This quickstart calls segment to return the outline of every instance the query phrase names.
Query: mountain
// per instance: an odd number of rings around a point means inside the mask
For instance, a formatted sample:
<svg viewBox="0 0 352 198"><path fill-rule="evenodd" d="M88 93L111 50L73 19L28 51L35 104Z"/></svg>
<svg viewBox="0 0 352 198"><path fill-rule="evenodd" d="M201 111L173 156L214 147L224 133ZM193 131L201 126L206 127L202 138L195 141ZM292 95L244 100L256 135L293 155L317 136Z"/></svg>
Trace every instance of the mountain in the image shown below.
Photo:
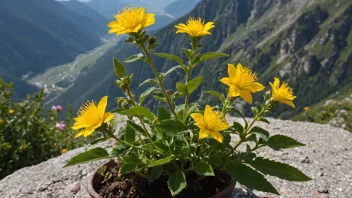
<svg viewBox="0 0 352 198"><path fill-rule="evenodd" d="M203 0L188 14L173 23L154 33L161 44L155 51L175 54L185 59L185 55L181 54L180 47L190 47L185 35L176 35L174 25L180 22L185 22L189 16L199 16L208 21L214 21L216 27L212 31L212 35L202 39L203 51L216 51L230 54L230 57L208 62L198 66L194 74L199 74L205 76L200 91L191 96L193 101L199 97L202 104L216 104L216 99L204 93L204 90L214 90L225 92L226 87L219 82L220 78L227 75L227 63L240 63L251 66L257 72L260 82L270 87L268 83L276 76L289 83L297 96L295 109L281 105L272 116L279 116L283 118L289 118L303 111L303 107L313 105L327 98L338 91L342 91L352 87L352 28L352 1L348 0L266 0ZM83 102L89 99L97 100L104 95L109 95L109 108L116 107L114 98L122 94L118 87L113 83L116 78L112 66L112 57L114 56L122 60L133 54L140 53L137 49L121 42L113 49L108 52L88 71L78 79L76 84L58 99L56 103L74 104L74 108L78 108ZM153 76L148 66L139 61L131 64L126 64L127 71L133 73L134 83L133 91L137 96L145 90L147 86L137 86L146 79ZM167 88L175 90L175 82L184 81L184 74L180 70L169 76L165 83ZM154 57L158 71L166 71L174 62Z"/></svg>
<svg viewBox="0 0 352 198"><path fill-rule="evenodd" d="M72 11L79 15L89 18L90 21L91 19L92 26L97 28L95 30L98 35L104 35L108 31L108 27L105 25L110 21L105 17L103 16L99 13L90 7L83 3L77 0L72 0L68 1L65 1L61 3L64 5Z"/></svg>
<svg viewBox="0 0 352 198"><path fill-rule="evenodd" d="M12 75L19 77L29 72L37 73L43 71L48 67L72 61L78 54L88 51L101 43L100 39L96 30L99 29L91 23L89 18L77 14L68 9L60 3L53 0L33 0L29 1L15 0L2 0L0 3L0 63L0 67L3 68Z"/></svg>
<svg viewBox="0 0 352 198"><path fill-rule="evenodd" d="M119 10L121 10L127 6L131 7L132 6L137 6L141 7L142 6L146 8L147 12L154 12L156 15L156 22L153 26L149 27L148 26L148 30L156 30L161 28L165 26L174 20L175 19L171 16L165 13L160 8L159 10L160 4L163 5L168 5L166 4L173 1L152 0L150 1L134 0L92 0L85 3L92 8L111 21L112 20L114 20L114 15L116 15L117 14Z"/></svg>
<svg viewBox="0 0 352 198"><path fill-rule="evenodd" d="M176 18L178 18L186 14L192 10L200 1L201 0L176 0L176 1L171 3L164 8L164 11L169 14L170 14Z"/></svg>

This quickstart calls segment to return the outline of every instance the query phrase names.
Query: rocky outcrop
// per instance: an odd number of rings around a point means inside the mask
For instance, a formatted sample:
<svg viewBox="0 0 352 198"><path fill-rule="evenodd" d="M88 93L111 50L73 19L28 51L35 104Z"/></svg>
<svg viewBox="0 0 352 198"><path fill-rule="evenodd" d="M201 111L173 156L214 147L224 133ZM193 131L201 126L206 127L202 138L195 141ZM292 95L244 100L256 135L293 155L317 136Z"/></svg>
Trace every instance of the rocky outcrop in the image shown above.
<svg viewBox="0 0 352 198"><path fill-rule="evenodd" d="M301 142L306 143L305 147L275 151L266 148L259 151L261 156L270 157L282 162L290 164L300 169L305 173L312 178L312 181L301 183L296 183L284 181L273 177L267 177L284 197L300 198L315 197L329 197L348 198L352 197L352 134L342 129L332 127L328 125L321 125L317 124L300 122L284 121L269 119L271 125L263 124L264 127L273 134L278 133L291 136ZM68 152L60 156L34 166L21 169L10 175L0 181L0 198L50 198L67 197L88 198L86 187L87 182L91 174L102 161L66 168L61 168L67 161L77 154L85 150L85 148L80 148ZM238 192L242 186L238 185L236 190L236 194L247 195L241 197L254 197L253 193L248 193ZM110 141L99 145L110 148L114 142ZM261 196L268 196L263 193L254 191L254 194ZM229 117L227 121L231 122L235 118ZM234 137L233 141L237 141Z"/></svg>

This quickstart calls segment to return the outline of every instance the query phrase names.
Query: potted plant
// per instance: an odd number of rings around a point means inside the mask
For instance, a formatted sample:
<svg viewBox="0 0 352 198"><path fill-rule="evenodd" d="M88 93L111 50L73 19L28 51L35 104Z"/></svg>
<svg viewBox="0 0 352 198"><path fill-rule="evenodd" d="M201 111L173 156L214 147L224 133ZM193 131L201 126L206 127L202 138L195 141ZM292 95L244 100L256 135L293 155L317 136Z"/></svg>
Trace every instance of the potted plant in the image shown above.
<svg viewBox="0 0 352 198"><path fill-rule="evenodd" d="M292 166L261 157L257 153L258 149L267 146L275 150L303 146L305 145L285 135L272 135L266 130L255 125L259 122L270 123L263 117L275 104L284 103L294 108L294 96L291 88L285 83L281 84L279 79L275 78L270 91L264 92L264 103L256 102L252 109L254 117L249 122L244 116L234 105L236 101L242 99L252 106L252 94L263 91L265 87L257 81L257 76L250 68L237 65L228 64L228 76L219 80L228 87L227 96L215 91L203 92L217 97L221 102L221 107L212 107L208 104L203 108L197 103L190 103L190 96L202 83L204 77L200 76L191 79L192 70L206 60L229 56L225 54L216 52L199 53L201 38L211 34L210 30L215 27L213 22L204 22L200 19L190 18L186 24L176 24L177 33L185 33L189 35L190 49L182 48L183 52L188 59L187 63L179 56L163 53L152 53L157 46L156 38L147 34L144 28L155 23L154 14L146 13L144 8L133 7L124 9L115 16L117 20L107 24L111 28L109 33L128 34L127 42L140 48L142 53L130 57L124 62L142 61L147 62L156 77L143 82L155 85L149 88L137 98L131 91L132 74L126 74L123 64L115 58L113 60L115 72L119 79L115 82L126 96L117 99L118 107L116 113L129 117L125 127L115 135L115 126L111 122L114 117L113 113L105 112L107 104L107 96L103 97L98 104L89 102L82 106L75 121L73 129L84 129L76 135L87 137L95 131L101 132L102 137L96 140L92 144L112 138L116 140L116 145L109 154L104 148L96 147L77 155L68 162L65 167L96 160L114 158L117 162L111 161L97 169L89 188L92 197L176 197L229 197L236 181L252 189L276 194L280 194L263 176L268 175L291 181L307 181L311 179ZM166 90L163 83L164 79L177 69L184 70L185 74L185 82L177 82L175 86L176 91ZM175 61L178 65L164 73L158 73L152 58L153 55ZM148 95L153 95L155 100L160 101L155 113L143 104ZM225 114L229 112L237 113L243 120L243 124L236 122L230 124L226 121ZM233 136L238 136L239 140L234 144L230 143Z"/></svg>

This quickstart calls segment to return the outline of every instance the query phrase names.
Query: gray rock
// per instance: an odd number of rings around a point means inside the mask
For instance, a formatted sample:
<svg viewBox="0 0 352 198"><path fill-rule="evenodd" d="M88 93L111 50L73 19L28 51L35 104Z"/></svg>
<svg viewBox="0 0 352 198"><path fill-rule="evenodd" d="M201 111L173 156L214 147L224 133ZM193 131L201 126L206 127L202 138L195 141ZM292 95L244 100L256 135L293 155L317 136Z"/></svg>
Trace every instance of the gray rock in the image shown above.
<svg viewBox="0 0 352 198"><path fill-rule="evenodd" d="M281 161L284 155L284 162L298 168L313 179L308 182L289 182L273 177L266 177L277 189L280 193L281 197L294 198L322 197L341 198L352 198L352 149L350 149L352 144L352 134L344 130L327 125L300 122L284 121L269 119L271 126L260 122L259 126L263 127L268 130L271 134L281 134L290 136L305 144L305 147L275 151L269 148L263 148L259 150L259 156L269 157L274 160ZM75 155L85 150L85 148L79 148L68 152L60 156L49 160L37 165L21 169L10 175L0 181L0 198L55 198L59 197L72 198L89 198L86 188L87 180L91 174L103 161L93 162L66 168L61 167ZM270 195L266 193L255 191L251 191L238 185L233 192L233 198L242 198L264 197L277 198L278 196ZM109 141L97 145L110 149L113 145L113 141ZM311 163L301 163L302 157L308 157ZM228 119L229 123L238 118L229 117ZM237 142L239 138L233 137L233 143Z"/></svg>

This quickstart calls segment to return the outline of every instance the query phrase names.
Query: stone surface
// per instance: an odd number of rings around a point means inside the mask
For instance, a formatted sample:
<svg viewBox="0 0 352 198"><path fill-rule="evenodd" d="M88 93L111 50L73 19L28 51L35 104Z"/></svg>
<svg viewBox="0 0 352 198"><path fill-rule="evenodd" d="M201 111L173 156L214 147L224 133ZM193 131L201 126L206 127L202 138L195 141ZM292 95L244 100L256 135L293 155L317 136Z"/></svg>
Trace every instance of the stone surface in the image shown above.
<svg viewBox="0 0 352 198"><path fill-rule="evenodd" d="M352 196L352 133L346 131L342 129L332 127L328 125L322 125L311 123L284 121L269 119L272 125L260 124L273 134L281 134L290 136L307 145L306 146L292 149L274 151L269 148L264 148L260 150L260 156L269 157L278 161L290 164L298 168L313 179L311 181L302 183L294 182L289 182L272 177L267 177L270 182L277 188L280 193L282 198L351 198ZM67 161L77 154L85 150L85 148L79 148L68 152L60 156L34 166L21 169L10 175L0 181L0 198L56 198L60 197L67 198L84 198L89 196L86 190L87 179L96 168L105 161L100 161L82 165L66 168L61 168ZM260 197L277 198L281 196L271 195L243 188L238 184L234 192L233 197ZM113 141L108 141L98 145L109 148L113 147ZM230 123L235 118L228 118ZM235 136L233 143L237 141Z"/></svg>

